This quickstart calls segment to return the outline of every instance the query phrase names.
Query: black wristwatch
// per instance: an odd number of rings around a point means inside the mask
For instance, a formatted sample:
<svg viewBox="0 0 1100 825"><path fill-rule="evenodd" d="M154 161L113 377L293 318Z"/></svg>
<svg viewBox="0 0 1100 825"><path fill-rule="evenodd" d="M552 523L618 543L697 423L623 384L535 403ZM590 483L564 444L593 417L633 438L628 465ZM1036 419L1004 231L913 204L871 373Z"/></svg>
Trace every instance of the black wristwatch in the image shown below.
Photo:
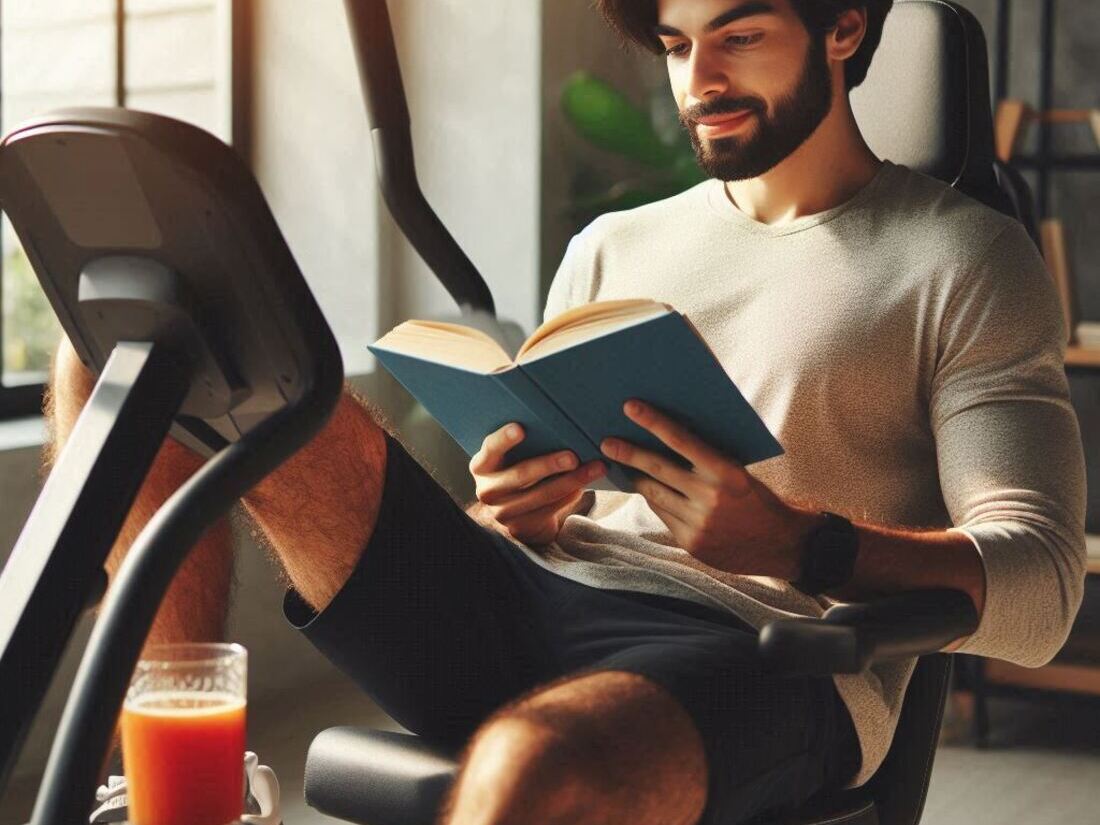
<svg viewBox="0 0 1100 825"><path fill-rule="evenodd" d="M824 522L815 528L807 538L803 548L798 579L792 582L797 589L809 595L816 595L841 586L850 580L853 574L858 553L858 535L852 523L842 516L829 512L821 512Z"/></svg>

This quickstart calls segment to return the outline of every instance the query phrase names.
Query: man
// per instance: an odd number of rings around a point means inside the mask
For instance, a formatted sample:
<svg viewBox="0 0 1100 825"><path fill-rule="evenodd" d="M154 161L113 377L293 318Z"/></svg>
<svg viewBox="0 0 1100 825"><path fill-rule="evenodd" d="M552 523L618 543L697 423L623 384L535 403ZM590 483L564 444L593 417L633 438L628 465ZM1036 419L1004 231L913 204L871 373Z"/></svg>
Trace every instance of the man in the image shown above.
<svg viewBox="0 0 1100 825"><path fill-rule="evenodd" d="M505 454L524 434L509 425L490 435L470 463L479 500L466 516L355 399L345 396L324 432L244 499L289 576L286 616L404 726L438 740L468 744L441 823L732 823L801 803L822 789L863 784L880 764L892 737L912 661L880 665L865 675L822 679L769 677L755 662L756 627L777 616L820 615L828 603L794 587L817 592L801 561L820 525L837 525L857 552L846 581L826 594L840 600L918 588L949 587L969 593L982 619L974 634L947 647L1038 667L1060 648L1081 600L1084 573L1084 457L1062 365L1065 331L1053 288L1023 227L934 181L875 157L859 134L846 94L865 74L891 0L601 0L603 14L626 36L665 55L673 95L709 180L669 200L599 219L573 240L549 294L547 318L585 301L642 296L668 302L689 316L786 451L747 470L644 404L625 404L625 413L690 461L689 471L623 442L604 442L603 454L643 471L637 494L584 490L605 468L558 453L506 467ZM158 638L218 636L224 611L225 536L213 535L194 553L157 622ZM168 440L111 564L144 518L198 463ZM54 384L58 435L66 434L87 392L89 379L66 347L59 356Z"/></svg>

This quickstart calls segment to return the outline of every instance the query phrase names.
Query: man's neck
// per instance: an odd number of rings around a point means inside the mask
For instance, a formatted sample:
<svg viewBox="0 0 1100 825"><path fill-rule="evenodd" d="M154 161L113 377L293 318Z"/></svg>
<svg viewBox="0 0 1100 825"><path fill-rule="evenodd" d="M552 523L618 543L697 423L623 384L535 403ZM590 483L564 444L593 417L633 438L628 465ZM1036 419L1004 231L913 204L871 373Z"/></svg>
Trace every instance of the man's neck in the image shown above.
<svg viewBox="0 0 1100 825"><path fill-rule="evenodd" d="M842 90L834 96L834 104L826 117L810 137L794 152L762 176L746 180L726 182L726 190L734 205L749 217L762 223L780 225L804 216L818 213L846 202L873 179L882 164L863 140L848 103L847 94Z"/></svg>

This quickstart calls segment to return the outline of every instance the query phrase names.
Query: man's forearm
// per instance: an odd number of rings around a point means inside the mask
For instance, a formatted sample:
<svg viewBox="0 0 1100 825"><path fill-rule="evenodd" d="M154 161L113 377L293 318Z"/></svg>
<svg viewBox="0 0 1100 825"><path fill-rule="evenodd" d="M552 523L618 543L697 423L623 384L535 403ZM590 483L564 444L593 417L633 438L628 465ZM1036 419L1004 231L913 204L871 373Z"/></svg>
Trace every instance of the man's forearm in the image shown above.
<svg viewBox="0 0 1100 825"><path fill-rule="evenodd" d="M942 531L908 531L854 522L858 534L859 550L853 576L847 585L825 594L840 601L860 601L900 591L942 588L960 590L970 595L980 618L985 603L985 579L982 561L972 541L965 534ZM799 523L794 554L796 559L806 535L820 522L817 511L798 509L796 517ZM953 649L963 642L960 638L947 650Z"/></svg>

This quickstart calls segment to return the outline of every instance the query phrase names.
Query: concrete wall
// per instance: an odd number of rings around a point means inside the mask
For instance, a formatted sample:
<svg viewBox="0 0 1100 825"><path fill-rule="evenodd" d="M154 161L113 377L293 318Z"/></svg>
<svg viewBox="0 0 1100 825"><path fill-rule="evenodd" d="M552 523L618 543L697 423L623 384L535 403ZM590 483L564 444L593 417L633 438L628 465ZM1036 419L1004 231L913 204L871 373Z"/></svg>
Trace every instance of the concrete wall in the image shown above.
<svg viewBox="0 0 1100 825"><path fill-rule="evenodd" d="M541 307L538 285L540 98L540 3L470 2L466 0L405 0L390 5L408 95L417 165L425 196L486 280L496 300L500 317L515 320L529 333ZM396 318L424 317L423 313L454 313L454 304L402 237L395 244L394 272L399 273Z"/></svg>

